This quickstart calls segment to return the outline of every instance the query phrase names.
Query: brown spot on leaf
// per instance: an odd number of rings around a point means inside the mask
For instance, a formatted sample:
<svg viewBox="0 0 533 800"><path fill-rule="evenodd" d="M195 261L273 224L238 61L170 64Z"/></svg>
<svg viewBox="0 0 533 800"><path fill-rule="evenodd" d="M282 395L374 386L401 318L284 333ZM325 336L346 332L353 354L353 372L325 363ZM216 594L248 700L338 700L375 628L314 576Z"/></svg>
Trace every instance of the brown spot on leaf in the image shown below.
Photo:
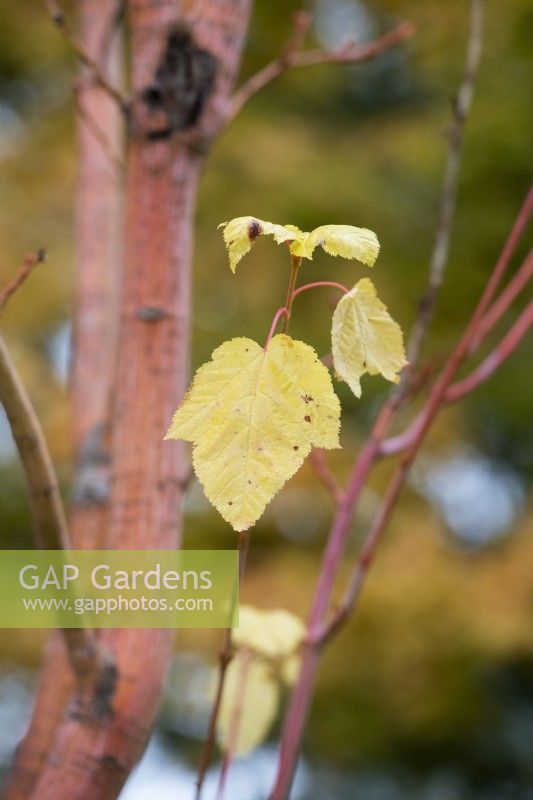
<svg viewBox="0 0 533 800"><path fill-rule="evenodd" d="M260 223L255 219L250 222L248 229L248 236L252 242L262 233L262 229Z"/></svg>
<svg viewBox="0 0 533 800"><path fill-rule="evenodd" d="M305 394L306 395L302 395L302 398L305 403L308 404L313 401L313 397L309 395Z"/></svg>
<svg viewBox="0 0 533 800"><path fill-rule="evenodd" d="M304 416L304 421L308 422L309 424L311 421L311 417L309 415L305 415L307 416Z"/></svg>
<svg viewBox="0 0 533 800"><path fill-rule="evenodd" d="M299 450L299 446L298 445L294 445L293 448L294 451L298 451Z"/></svg>

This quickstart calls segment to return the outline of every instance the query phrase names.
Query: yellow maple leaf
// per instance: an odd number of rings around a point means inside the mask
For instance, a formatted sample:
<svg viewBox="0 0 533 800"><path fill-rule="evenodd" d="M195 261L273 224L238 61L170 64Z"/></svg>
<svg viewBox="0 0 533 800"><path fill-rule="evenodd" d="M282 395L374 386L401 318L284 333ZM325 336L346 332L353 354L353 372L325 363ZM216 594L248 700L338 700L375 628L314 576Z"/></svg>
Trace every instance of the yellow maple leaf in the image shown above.
<svg viewBox="0 0 533 800"><path fill-rule="evenodd" d="M223 751L231 750L233 756L243 756L265 740L276 715L279 701L279 686L267 664L254 658L249 652L239 651L227 667L221 703L217 720L217 739Z"/></svg>
<svg viewBox="0 0 533 800"><path fill-rule="evenodd" d="M379 242L375 233L368 229L345 225L325 225L317 228L301 237L297 238L291 245L290 249L293 254L304 258L312 259L314 250L317 246L321 246L328 254L348 259L355 259L370 267L374 265L379 253Z"/></svg>
<svg viewBox="0 0 533 800"><path fill-rule="evenodd" d="M244 255L249 252L256 239L261 235L272 235L278 244L296 239L302 233L293 226L283 226L265 221L252 217L238 217L229 222L221 223L218 227L223 229L223 236L229 256L231 271L235 272L237 265Z"/></svg>
<svg viewBox="0 0 533 800"><path fill-rule="evenodd" d="M321 246L328 254L349 259L356 259L368 266L373 266L379 253L379 242L375 233L368 229L345 225L323 225L310 232L304 232L293 225L281 225L251 217L239 217L218 226L223 229L223 235L230 261L230 268L234 273L238 263L250 250L259 235L272 235L277 244L290 242L289 248L292 255L302 258L312 259L316 246Z"/></svg>
<svg viewBox="0 0 533 800"><path fill-rule="evenodd" d="M377 297L375 288L371 281L365 278L359 281L352 290L343 296L335 309L332 322L332 352L335 371L339 378L346 381L356 396L361 397L360 377L366 373L373 375L381 373L388 381L399 383L398 372L407 364L404 348L401 328L390 316L385 305Z"/></svg>
<svg viewBox="0 0 533 800"><path fill-rule="evenodd" d="M246 530L256 522L271 499L302 464L312 447L338 448L340 405L333 388L328 370L320 361L313 348L284 334L273 336L266 350L249 338L236 338L226 342L215 350L210 361L200 367L183 401L175 414L165 438L185 439L193 442L193 466L209 500L236 531Z"/></svg>

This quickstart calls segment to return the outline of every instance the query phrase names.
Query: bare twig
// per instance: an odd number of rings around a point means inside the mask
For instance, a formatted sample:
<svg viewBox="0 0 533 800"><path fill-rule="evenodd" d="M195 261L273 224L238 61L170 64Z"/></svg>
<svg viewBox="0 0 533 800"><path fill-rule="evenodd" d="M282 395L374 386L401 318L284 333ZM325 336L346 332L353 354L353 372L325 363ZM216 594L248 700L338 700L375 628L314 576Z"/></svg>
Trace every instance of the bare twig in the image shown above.
<svg viewBox="0 0 533 800"><path fill-rule="evenodd" d="M481 321L476 335L473 339L470 349L470 353L474 352L486 336L495 326L509 308L514 300L533 278L533 252L530 252L521 266Z"/></svg>
<svg viewBox="0 0 533 800"><path fill-rule="evenodd" d="M480 60L483 34L484 8L484 0L472 0L471 7L469 33L465 69L453 108L453 119L449 133L449 145L443 183L439 219L434 246L431 257L427 287L419 303L416 321L411 331L407 347L407 358L412 372L418 361L433 317L448 261L452 225L455 212L460 164L465 127L469 114L472 102L476 77Z"/></svg>
<svg viewBox="0 0 533 800"><path fill-rule="evenodd" d="M34 253L29 253L25 256L21 267L15 276L0 292L0 313L3 311L10 298L19 288L29 276L35 267L46 260L46 250L40 249Z"/></svg>
<svg viewBox="0 0 533 800"><path fill-rule="evenodd" d="M26 391L11 359L4 341L0 335L0 401L5 410L20 457L28 486L36 528L37 542L40 549L63 550L69 547L69 539L66 518L55 473L42 429ZM114 669L112 661L99 647L92 631L83 629L65 629L63 633L72 666L81 688L91 688L98 692L102 686L109 687L109 678Z"/></svg>
<svg viewBox="0 0 533 800"><path fill-rule="evenodd" d="M494 374L516 349L533 324L533 301L529 304L493 351L466 377L451 386L446 393L444 399L445 404L455 402L472 392L481 384Z"/></svg>
<svg viewBox="0 0 533 800"><path fill-rule="evenodd" d="M356 64L365 62L373 59L412 36L415 28L409 23L402 23L392 30L371 42L363 45L351 44L336 50L317 49L305 50L301 49L310 21L308 14L300 12L293 19L293 32L289 41L280 56L248 79L235 93L229 103L225 121L228 123L236 117L249 100L287 70L323 64Z"/></svg>
<svg viewBox="0 0 533 800"><path fill-rule="evenodd" d="M281 317L286 318L289 312L287 308L284 306L279 308L278 308L274 316L268 333L265 342L264 349L266 350L275 333L276 328Z"/></svg>
<svg viewBox="0 0 533 800"><path fill-rule="evenodd" d="M119 90L110 83L102 71L99 64L87 54L82 44L76 35L70 28L64 13L56 0L44 0L46 7L51 18L76 56L90 71L94 79L100 86L118 105L125 114L129 114L129 101L123 96Z"/></svg>
<svg viewBox="0 0 533 800"><path fill-rule="evenodd" d="M506 288L495 302L491 304L494 294L516 248L520 237L526 226L533 211L533 186L529 191L524 203L500 256L498 263L490 279L492 283L482 314L476 321L469 340L467 354L473 353L478 347L507 309L511 301L517 296L520 289L525 287L531 268L531 256L528 256ZM405 451L415 439L423 422L424 410L419 415L404 432L388 439L383 439L380 446L380 454L388 456ZM445 398L444 402L451 402L454 397L457 384L449 388L450 401Z"/></svg>
<svg viewBox="0 0 533 800"><path fill-rule="evenodd" d="M39 548L59 551L68 547L68 532L66 518L54 470L42 430L31 403L9 354L4 340L0 337L0 398L6 412L16 444L22 460L29 486L36 523Z"/></svg>

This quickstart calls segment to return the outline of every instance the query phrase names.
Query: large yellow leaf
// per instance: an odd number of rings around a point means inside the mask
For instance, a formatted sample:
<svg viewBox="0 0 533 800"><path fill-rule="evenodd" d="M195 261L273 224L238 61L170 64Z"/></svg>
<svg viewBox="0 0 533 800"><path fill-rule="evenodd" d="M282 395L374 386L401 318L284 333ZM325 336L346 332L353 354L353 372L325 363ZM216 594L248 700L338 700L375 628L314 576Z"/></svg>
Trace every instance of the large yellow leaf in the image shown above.
<svg viewBox="0 0 533 800"><path fill-rule="evenodd" d="M338 377L347 382L356 396L361 397L360 377L366 373L373 375L380 373L388 380L395 383L399 382L398 372L407 364L404 348L401 328L390 316L385 305L377 297L375 288L371 281L365 278L359 281L352 290L343 296L335 310L332 323L332 351L335 371Z"/></svg>
<svg viewBox="0 0 533 800"><path fill-rule="evenodd" d="M272 235L278 244L293 240L302 234L293 226L284 226L275 224L252 217L239 217L218 226L223 229L223 236L229 256L231 271L235 272L237 265L244 255L249 252L256 239L261 235Z"/></svg>
<svg viewBox="0 0 533 800"><path fill-rule="evenodd" d="M368 266L373 266L379 253L379 242L375 233L368 229L345 225L325 225L317 228L302 237L297 238L291 245L290 250L295 255L311 259L315 248L320 245L328 254L348 259L356 259Z"/></svg>
<svg viewBox="0 0 533 800"><path fill-rule="evenodd" d="M239 610L239 626L233 630L233 642L238 646L244 646L267 658L281 659L294 655L305 636L305 627L301 619L295 615L283 609L264 610L248 605L240 605Z"/></svg>
<svg viewBox="0 0 533 800"><path fill-rule="evenodd" d="M276 716L279 699L279 687L267 664L253 657L250 652L239 651L227 667L223 693L217 723L217 737L222 751L231 750L233 756L243 756L264 741Z"/></svg>
<svg viewBox="0 0 533 800"><path fill-rule="evenodd" d="M261 515L269 501L302 464L312 447L338 448L340 405L327 370L311 346L283 334L274 336L266 350L249 338L236 338L224 343L214 351L211 361L200 367L182 403L176 412L165 438L182 438L193 442L193 466L207 497L235 530L242 531L253 525Z"/></svg>

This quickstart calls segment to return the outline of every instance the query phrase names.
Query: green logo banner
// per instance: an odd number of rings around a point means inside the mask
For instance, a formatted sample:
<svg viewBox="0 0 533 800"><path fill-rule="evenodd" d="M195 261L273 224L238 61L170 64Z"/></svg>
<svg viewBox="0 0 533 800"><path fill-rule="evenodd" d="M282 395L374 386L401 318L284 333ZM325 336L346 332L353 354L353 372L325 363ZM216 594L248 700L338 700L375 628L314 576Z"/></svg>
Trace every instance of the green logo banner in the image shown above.
<svg viewBox="0 0 533 800"><path fill-rule="evenodd" d="M149 550L87 550L49 551L3 550L0 554L0 628L223 628L238 624L238 552L234 550Z"/></svg>

